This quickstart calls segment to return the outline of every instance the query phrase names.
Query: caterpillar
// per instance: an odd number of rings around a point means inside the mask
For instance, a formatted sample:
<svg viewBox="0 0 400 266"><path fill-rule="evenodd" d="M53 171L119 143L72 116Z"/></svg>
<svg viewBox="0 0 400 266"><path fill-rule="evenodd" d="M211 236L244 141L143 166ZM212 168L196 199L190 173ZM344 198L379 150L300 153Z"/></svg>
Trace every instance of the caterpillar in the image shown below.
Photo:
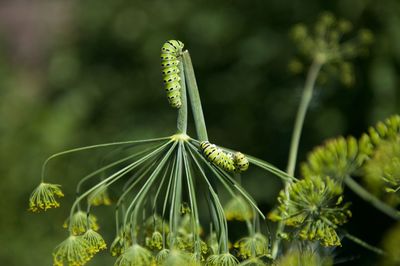
<svg viewBox="0 0 400 266"><path fill-rule="evenodd" d="M180 81L179 70L178 66L180 61L177 58L182 52L184 45L181 41L177 40L170 40L165 42L161 49L161 65L164 85L167 96L168 101L171 107L177 108L181 107L181 94L180 87L181 89Z"/></svg>
<svg viewBox="0 0 400 266"><path fill-rule="evenodd" d="M208 141L204 141L200 143L200 147L201 151L207 160L219 167L228 172L243 172L247 170L249 166L249 163L246 157L242 153L238 152L233 155L232 153L225 152L220 148L215 145L208 142Z"/></svg>

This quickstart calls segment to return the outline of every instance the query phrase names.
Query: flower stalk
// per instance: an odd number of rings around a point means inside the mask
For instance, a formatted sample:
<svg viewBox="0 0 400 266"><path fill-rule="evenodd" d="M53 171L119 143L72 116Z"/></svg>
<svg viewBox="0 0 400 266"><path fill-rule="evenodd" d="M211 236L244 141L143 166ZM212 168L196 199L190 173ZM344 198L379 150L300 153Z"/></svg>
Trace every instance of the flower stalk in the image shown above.
<svg viewBox="0 0 400 266"><path fill-rule="evenodd" d="M314 88L317 77L320 70L324 62L323 57L318 57L314 59L314 60L308 72L305 84L303 91L301 101L297 113L294 126L289 153L289 157L286 171L289 176L293 176L295 172L295 169L300 139L306 114L313 95ZM281 239L280 236L284 231L285 225L283 221L279 221L275 237L274 243L272 247L272 257L275 259L277 255ZM289 198L289 189L291 184L290 180L284 182L284 189L288 200Z"/></svg>

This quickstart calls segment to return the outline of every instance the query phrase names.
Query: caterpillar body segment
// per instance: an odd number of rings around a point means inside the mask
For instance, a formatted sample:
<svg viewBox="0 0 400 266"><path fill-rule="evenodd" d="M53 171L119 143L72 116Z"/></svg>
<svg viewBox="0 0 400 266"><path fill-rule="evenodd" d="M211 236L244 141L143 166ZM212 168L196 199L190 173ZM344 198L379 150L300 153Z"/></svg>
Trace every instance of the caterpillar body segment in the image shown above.
<svg viewBox="0 0 400 266"><path fill-rule="evenodd" d="M235 171L240 173L245 171L247 170L249 166L249 162L246 156L240 152L236 152L234 155L234 157Z"/></svg>

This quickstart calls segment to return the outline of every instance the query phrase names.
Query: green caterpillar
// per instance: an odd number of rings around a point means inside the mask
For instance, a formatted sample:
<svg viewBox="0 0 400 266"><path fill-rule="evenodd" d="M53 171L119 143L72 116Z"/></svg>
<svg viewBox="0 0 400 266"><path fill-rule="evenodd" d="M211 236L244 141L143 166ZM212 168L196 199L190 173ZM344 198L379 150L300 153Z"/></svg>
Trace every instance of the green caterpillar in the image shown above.
<svg viewBox="0 0 400 266"><path fill-rule="evenodd" d="M233 154L225 152L220 148L215 145L208 142L209 141L204 141L200 143L200 148L203 154L207 160L226 171L231 173L236 172L242 173L248 169L249 165L248 160L243 153L237 152Z"/></svg>
<svg viewBox="0 0 400 266"><path fill-rule="evenodd" d="M165 89L167 94L167 98L170 105L175 108L180 108L182 104L181 101L181 94L180 87L181 89L180 81L179 70L178 66L180 62L177 57L181 55L184 45L181 41L177 40L170 40L165 42L161 49L161 65L162 69L163 81L165 85Z"/></svg>

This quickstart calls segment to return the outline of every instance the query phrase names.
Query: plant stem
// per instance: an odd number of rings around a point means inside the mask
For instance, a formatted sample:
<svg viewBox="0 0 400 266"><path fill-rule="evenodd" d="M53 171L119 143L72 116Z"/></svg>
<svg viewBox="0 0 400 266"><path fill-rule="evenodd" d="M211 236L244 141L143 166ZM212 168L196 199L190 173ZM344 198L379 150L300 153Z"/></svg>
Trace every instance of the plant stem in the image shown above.
<svg viewBox="0 0 400 266"><path fill-rule="evenodd" d="M194 118L195 125L198 141L208 141L208 136L204 116L202 108L201 101L197 84L194 71L193 66L189 52L187 50L183 52L183 63L187 86L189 96L192 110Z"/></svg>
<svg viewBox="0 0 400 266"><path fill-rule="evenodd" d="M382 255L386 255L386 252L381 249L380 249L365 242L357 237L354 236L346 232L345 237L357 244L371 251L376 253L377 254Z"/></svg>
<svg viewBox="0 0 400 266"><path fill-rule="evenodd" d="M361 198L366 201L370 203L372 205L377 209L394 219L396 220L400 220L400 212L383 202L375 196L373 195L360 185L353 179L349 176L344 179L345 184L355 193Z"/></svg>
<svg viewBox="0 0 400 266"><path fill-rule="evenodd" d="M293 132L291 140L291 143L287 168L287 172L290 176L294 176L295 169L298 150L301 134L305 118L308 107L312 98L316 79L320 70L322 66L321 62L315 59L308 72L306 82L304 87L300 104L298 109Z"/></svg>
<svg viewBox="0 0 400 266"><path fill-rule="evenodd" d="M185 76L182 57L178 59L180 62L178 66L180 71L180 75L181 81L180 80L181 89L180 87L181 93L181 100L182 104L178 111L177 126L178 133L185 134L186 134L187 130L187 117L188 115L187 104L186 87Z"/></svg>
<svg viewBox="0 0 400 266"><path fill-rule="evenodd" d="M288 163L286 172L290 176L294 176L297 157L299 144L305 118L307 111L313 95L314 86L320 70L323 64L322 60L315 59L312 64L308 72L305 84L303 91L301 101L297 113L292 136L291 141ZM278 253L280 242L280 236L283 231L285 226L284 221L279 221L278 226L275 237L275 241L272 248L272 257L275 259ZM285 194L289 200L289 190L292 180L286 180L284 183Z"/></svg>

